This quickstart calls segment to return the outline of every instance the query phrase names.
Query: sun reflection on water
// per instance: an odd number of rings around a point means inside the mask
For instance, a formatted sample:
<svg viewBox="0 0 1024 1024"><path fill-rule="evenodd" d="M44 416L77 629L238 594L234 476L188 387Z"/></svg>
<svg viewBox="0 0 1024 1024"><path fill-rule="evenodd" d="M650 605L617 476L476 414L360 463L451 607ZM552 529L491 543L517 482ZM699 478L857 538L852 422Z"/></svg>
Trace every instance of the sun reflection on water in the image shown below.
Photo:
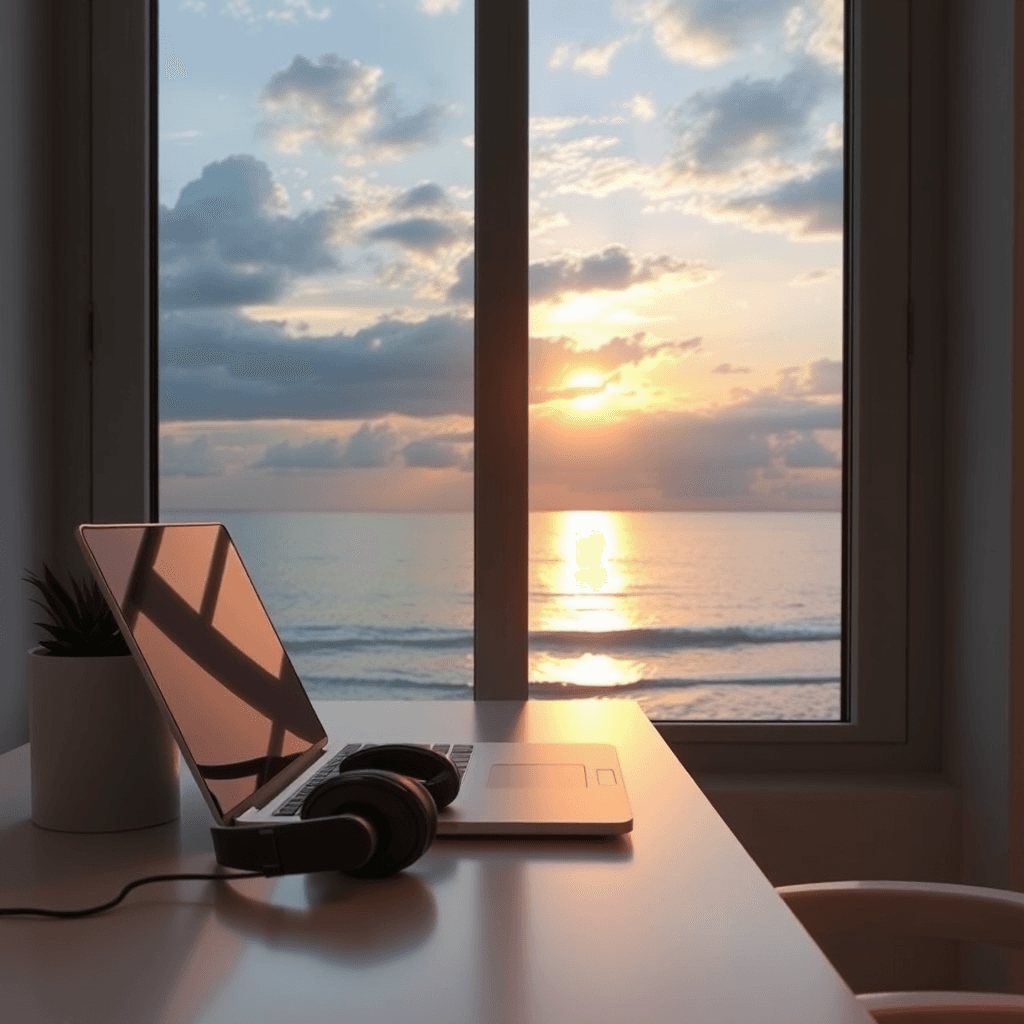
<svg viewBox="0 0 1024 1024"><path fill-rule="evenodd" d="M550 528L540 540L538 556L534 566L534 603L531 617L534 653L531 658L530 679L536 683L563 683L572 686L605 686L610 688L644 678L644 665L640 661L587 650L587 634L612 633L638 626L628 595L633 582L629 570L631 552L626 547L635 543L620 514L604 511L573 511L549 516ZM573 634L581 653L575 656L564 651L565 633ZM544 648L552 643L552 635L559 638L559 651Z"/></svg>
<svg viewBox="0 0 1024 1024"><path fill-rule="evenodd" d="M644 677L644 667L642 662L589 653L585 653L577 657L558 657L545 654L539 657L532 667L531 683L558 683L581 687L614 687L639 681Z"/></svg>

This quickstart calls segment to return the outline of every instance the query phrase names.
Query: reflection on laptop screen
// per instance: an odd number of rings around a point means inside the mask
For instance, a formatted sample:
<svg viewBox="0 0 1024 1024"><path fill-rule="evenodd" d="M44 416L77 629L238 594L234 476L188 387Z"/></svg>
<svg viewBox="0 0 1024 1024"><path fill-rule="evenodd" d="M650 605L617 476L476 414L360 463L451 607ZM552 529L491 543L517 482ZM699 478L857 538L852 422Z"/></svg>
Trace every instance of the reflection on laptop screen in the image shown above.
<svg viewBox="0 0 1024 1024"><path fill-rule="evenodd" d="M199 771L223 813L236 806L326 735L313 709L226 529L221 524L157 524L150 526L84 526L81 533Z"/></svg>

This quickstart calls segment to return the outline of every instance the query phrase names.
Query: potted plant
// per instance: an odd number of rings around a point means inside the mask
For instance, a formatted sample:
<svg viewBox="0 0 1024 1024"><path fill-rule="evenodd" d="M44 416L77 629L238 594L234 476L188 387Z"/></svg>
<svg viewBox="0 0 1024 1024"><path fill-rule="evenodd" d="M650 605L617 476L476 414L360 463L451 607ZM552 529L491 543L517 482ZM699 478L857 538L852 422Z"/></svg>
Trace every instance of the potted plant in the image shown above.
<svg viewBox="0 0 1024 1024"><path fill-rule="evenodd" d="M105 832L142 828L174 820L179 812L177 754L170 732L95 580L61 582L47 566L41 579L30 572L24 579L36 588L41 598L32 601L46 613L48 621L35 623L49 635L28 656L30 750L33 822L44 828L70 832Z"/></svg>

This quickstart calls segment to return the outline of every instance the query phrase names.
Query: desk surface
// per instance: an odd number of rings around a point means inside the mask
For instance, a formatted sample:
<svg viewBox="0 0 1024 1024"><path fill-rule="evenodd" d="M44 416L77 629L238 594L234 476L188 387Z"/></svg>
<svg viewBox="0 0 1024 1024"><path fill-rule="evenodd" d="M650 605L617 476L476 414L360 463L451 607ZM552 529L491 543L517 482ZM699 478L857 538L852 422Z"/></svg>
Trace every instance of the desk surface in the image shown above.
<svg viewBox="0 0 1024 1024"><path fill-rule="evenodd" d="M368 741L571 740L616 743L636 822L631 835L613 840L442 839L403 875L375 883L326 874L240 881L159 883L132 892L121 906L97 918L80 920L0 919L0 1015L9 1020L117 1024L258 1024L291 1020L436 1024L617 1024L621 1022L871 1024L867 1015L634 703L623 701L532 702L528 704L452 702L327 702L317 706L331 735ZM215 870L205 805L185 772L180 822L151 829L105 836L49 833L30 824L27 745L0 757L0 904L75 907L104 901L132 878L148 873Z"/></svg>

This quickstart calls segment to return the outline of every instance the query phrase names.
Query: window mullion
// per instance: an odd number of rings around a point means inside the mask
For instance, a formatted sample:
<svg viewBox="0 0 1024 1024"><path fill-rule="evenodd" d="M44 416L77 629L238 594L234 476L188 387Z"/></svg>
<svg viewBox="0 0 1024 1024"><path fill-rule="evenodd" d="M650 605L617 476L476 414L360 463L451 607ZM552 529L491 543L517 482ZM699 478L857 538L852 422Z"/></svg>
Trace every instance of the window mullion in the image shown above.
<svg viewBox="0 0 1024 1024"><path fill-rule="evenodd" d="M474 562L475 698L518 700L527 698L528 570L528 97L528 0L508 0L502 3L476 3L475 105L475 407Z"/></svg>

